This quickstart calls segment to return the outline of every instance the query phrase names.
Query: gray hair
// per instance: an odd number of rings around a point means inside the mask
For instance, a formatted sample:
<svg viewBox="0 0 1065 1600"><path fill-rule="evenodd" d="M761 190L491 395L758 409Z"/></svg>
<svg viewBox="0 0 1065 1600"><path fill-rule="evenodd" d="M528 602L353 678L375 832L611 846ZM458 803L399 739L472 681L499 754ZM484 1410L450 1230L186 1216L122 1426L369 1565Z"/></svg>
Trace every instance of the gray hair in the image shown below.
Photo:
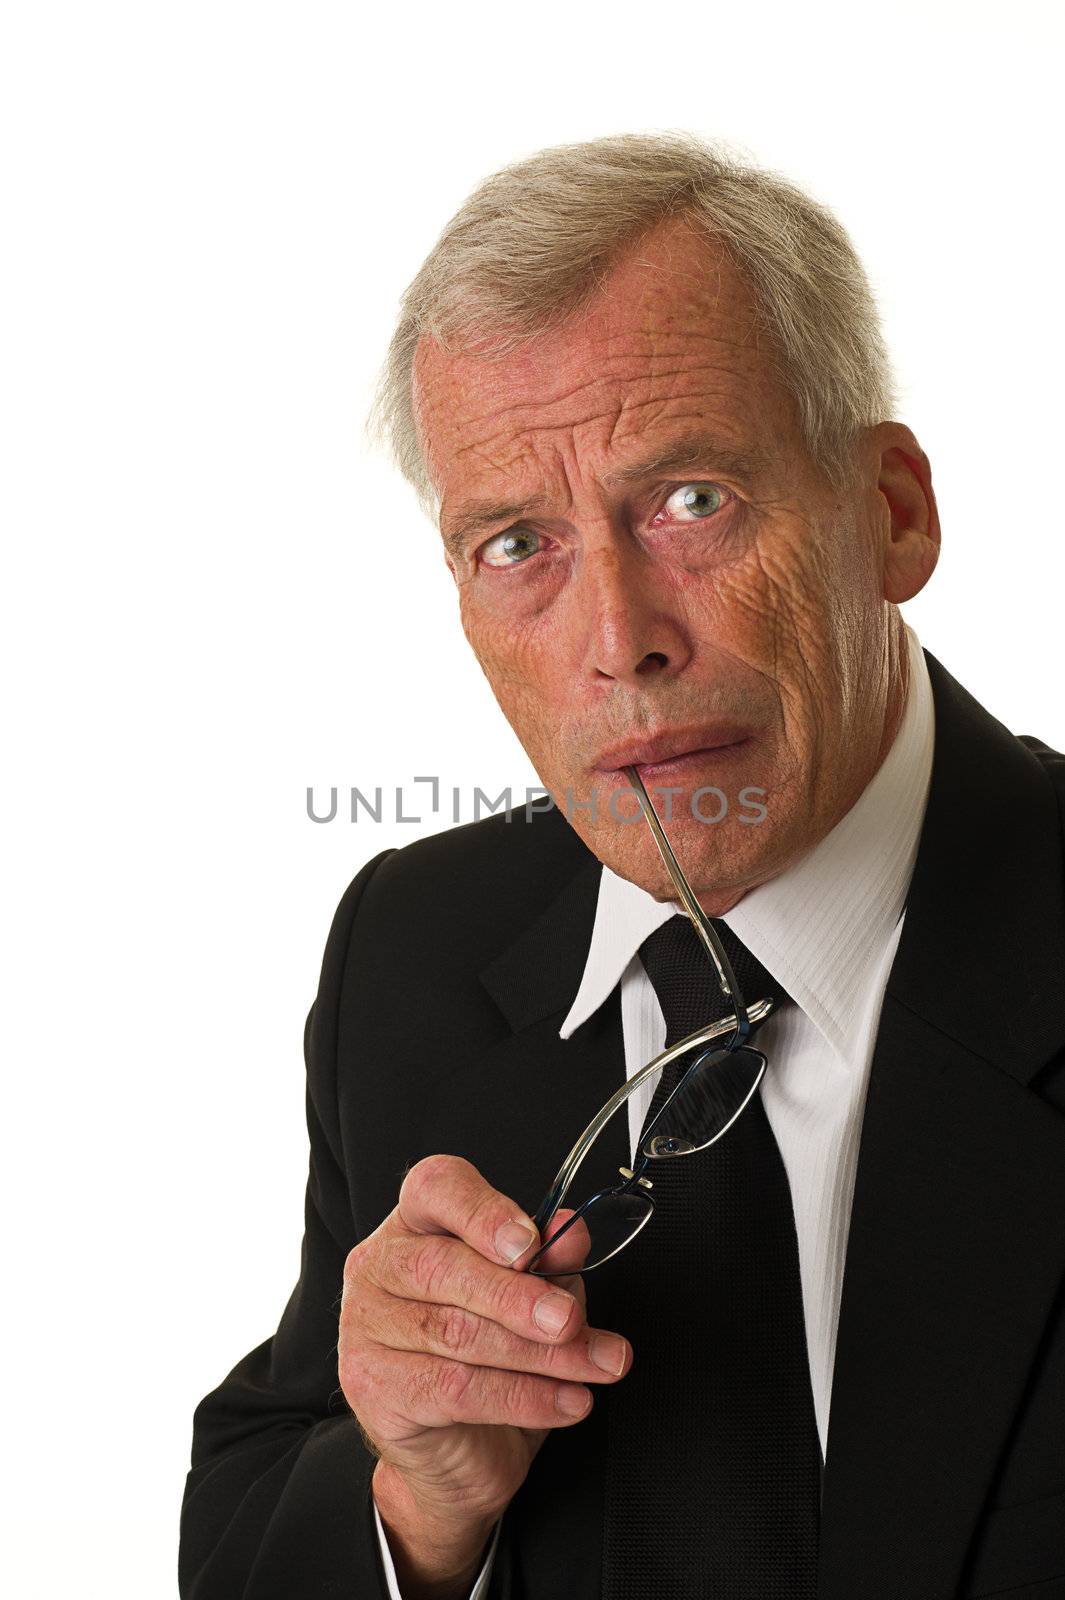
<svg viewBox="0 0 1065 1600"><path fill-rule="evenodd" d="M894 384L870 286L848 235L832 214L781 175L749 165L685 132L619 135L552 147L503 168L480 183L450 220L401 299L400 316L380 374L368 425L372 437L384 441L427 512L435 519L439 503L420 447L412 401L412 370L416 344L425 333L445 348L500 357L583 308L601 286L611 265L625 247L666 219L683 218L726 247L751 288L776 352L779 376L796 402L802 436L811 456L837 487L848 481L857 432L892 415Z"/></svg>

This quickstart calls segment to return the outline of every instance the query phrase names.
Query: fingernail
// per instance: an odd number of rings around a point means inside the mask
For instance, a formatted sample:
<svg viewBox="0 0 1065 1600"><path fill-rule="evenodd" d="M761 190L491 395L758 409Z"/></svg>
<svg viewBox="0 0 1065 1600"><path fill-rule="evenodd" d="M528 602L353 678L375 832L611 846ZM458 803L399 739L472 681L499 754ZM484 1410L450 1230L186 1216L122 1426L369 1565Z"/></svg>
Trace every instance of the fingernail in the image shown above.
<svg viewBox="0 0 1065 1600"><path fill-rule="evenodd" d="M568 1321L573 1303L573 1298L560 1291L552 1291L542 1296L535 1304L533 1311L534 1321L541 1330L552 1335L557 1335Z"/></svg>
<svg viewBox="0 0 1065 1600"><path fill-rule="evenodd" d="M559 1412L569 1418L577 1418L585 1415L590 1408L592 1401L591 1393L583 1388L572 1386L567 1386L556 1391L556 1402Z"/></svg>
<svg viewBox="0 0 1065 1600"><path fill-rule="evenodd" d="M500 1226L495 1236L495 1243L499 1255L508 1262L513 1262L533 1243L537 1236L534 1230L526 1224L512 1222Z"/></svg>
<svg viewBox="0 0 1065 1600"><path fill-rule="evenodd" d="M590 1354L593 1361L599 1368L613 1375L619 1375L623 1369L627 1353L624 1339L615 1336L602 1334L594 1337L590 1343Z"/></svg>

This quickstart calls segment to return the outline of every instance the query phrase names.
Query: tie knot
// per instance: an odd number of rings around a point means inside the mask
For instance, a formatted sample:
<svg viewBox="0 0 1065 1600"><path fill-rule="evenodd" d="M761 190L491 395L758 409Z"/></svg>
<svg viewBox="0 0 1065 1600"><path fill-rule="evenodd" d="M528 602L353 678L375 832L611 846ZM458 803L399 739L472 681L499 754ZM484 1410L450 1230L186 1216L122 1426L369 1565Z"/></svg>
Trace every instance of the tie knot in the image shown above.
<svg viewBox="0 0 1065 1600"><path fill-rule="evenodd" d="M667 1025L666 1048L695 1030L731 1014L733 1007L722 992L715 967L686 914L677 914L664 923L640 946L639 955L658 998ZM719 936L747 1004L772 996L779 1006L790 999L780 983L775 980L723 920L711 918L712 925Z"/></svg>

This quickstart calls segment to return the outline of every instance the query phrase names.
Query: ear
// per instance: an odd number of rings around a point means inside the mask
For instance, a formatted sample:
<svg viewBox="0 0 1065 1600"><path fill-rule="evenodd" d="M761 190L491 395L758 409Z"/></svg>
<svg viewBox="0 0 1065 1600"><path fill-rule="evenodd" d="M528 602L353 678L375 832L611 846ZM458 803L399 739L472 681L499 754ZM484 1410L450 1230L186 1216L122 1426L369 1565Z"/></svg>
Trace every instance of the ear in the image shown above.
<svg viewBox="0 0 1065 1600"><path fill-rule="evenodd" d="M940 547L940 525L929 460L910 429L899 423L883 423L869 430L866 442L871 453L882 519L883 539L881 550L884 599L895 604L911 599L924 588L937 564Z"/></svg>

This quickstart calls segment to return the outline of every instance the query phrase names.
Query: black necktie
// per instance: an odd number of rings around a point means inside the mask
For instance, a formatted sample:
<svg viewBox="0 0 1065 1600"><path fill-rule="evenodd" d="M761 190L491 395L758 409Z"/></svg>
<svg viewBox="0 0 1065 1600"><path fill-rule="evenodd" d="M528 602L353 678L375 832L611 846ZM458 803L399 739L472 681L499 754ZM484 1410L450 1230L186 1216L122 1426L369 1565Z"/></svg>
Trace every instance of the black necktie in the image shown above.
<svg viewBox="0 0 1065 1600"><path fill-rule="evenodd" d="M613 1320L605 1325L627 1334L635 1350L632 1370L597 1399L608 1408L603 1596L609 1600L810 1600L816 1593L821 1457L812 1399L791 1192L781 1157L758 1091L728 1132L703 1152L652 1163L654 1214L643 1233L600 1271L616 1275L608 1290ZM667 1020L667 1045L729 1012L712 967L687 917L677 914L646 941L639 952ZM789 1003L781 988L721 920L714 922L748 1003L769 994ZM648 1116L653 1116L676 1080L679 1063L662 1073Z"/></svg>

